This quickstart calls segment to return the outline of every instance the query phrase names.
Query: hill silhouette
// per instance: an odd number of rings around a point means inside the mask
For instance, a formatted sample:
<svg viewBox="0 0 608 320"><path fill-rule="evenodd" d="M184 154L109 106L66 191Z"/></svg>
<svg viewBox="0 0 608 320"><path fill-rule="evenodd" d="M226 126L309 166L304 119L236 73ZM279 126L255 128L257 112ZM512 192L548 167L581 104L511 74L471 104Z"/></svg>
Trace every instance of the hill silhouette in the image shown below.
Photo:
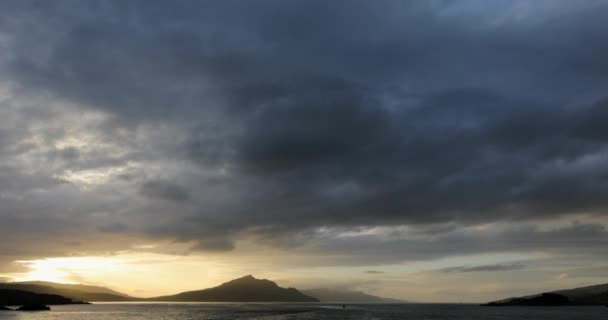
<svg viewBox="0 0 608 320"><path fill-rule="evenodd" d="M250 275L233 280L212 288L201 290L184 292L174 295L164 296L148 299L152 301L193 302L318 302L318 300L312 297L306 295L294 288L284 288L280 287L274 282L264 279L257 279Z"/></svg>
<svg viewBox="0 0 608 320"><path fill-rule="evenodd" d="M303 290L299 290L292 288L282 288L270 280L257 279L249 275L225 283L217 287L193 291L189 291L171 295L149 298L140 298L127 295L104 287L78 284L68 284L40 281L0 283L0 289L8 289L26 291L34 293L57 295L78 301L94 301L101 302L124 301L158 301L191 302L318 302L375 303L402 303L407 301L385 298L367 294L363 292L323 288Z"/></svg>
<svg viewBox="0 0 608 320"><path fill-rule="evenodd" d="M301 290L302 293L315 298L322 302L336 302L359 303L403 303L408 301L380 297L368 294L360 291L342 290L323 288L313 289Z"/></svg>
<svg viewBox="0 0 608 320"><path fill-rule="evenodd" d="M32 281L28 282L16 282L0 283L0 289L18 290L41 294L57 295L80 301L132 301L138 299L104 287L75 284L67 284L39 281Z"/></svg>
<svg viewBox="0 0 608 320"><path fill-rule="evenodd" d="M121 293L105 287L99 286L88 285L80 284L68 284L51 282L43 281L24 281L22 282L11 282L11 284L20 285L30 285L49 286L58 289L79 291L93 293L103 293L116 295L128 297L128 295Z"/></svg>
<svg viewBox="0 0 608 320"><path fill-rule="evenodd" d="M50 294L40 294L26 291L18 290L4 289L0 289L0 305L5 306L10 305L14 306L19 305L54 305L77 304L83 304L84 302L79 301L75 301L71 299L58 295Z"/></svg>
<svg viewBox="0 0 608 320"><path fill-rule="evenodd" d="M492 306L539 306L572 305L608 305L608 284L604 284L570 289L560 290L522 297L515 297L497 301L491 302L485 305Z"/></svg>
<svg viewBox="0 0 608 320"><path fill-rule="evenodd" d="M560 294L566 296L570 299L573 304L590 305L608 305L608 284L604 284L600 285L596 285L570 289L554 291L553 293Z"/></svg>

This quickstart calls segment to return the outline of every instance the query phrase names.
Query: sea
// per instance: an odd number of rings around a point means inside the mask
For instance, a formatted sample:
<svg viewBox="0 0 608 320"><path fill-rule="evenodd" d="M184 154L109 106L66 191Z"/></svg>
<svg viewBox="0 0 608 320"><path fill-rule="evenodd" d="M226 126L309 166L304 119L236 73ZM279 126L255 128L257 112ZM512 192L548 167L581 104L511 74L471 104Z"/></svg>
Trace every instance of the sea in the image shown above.
<svg viewBox="0 0 608 320"><path fill-rule="evenodd" d="M512 319L535 320L589 320L608 319L608 308L602 306L588 307L487 307L465 304L349 304L344 307L340 304L305 304L219 303L97 303L89 305L77 305L51 306L51 311L30 312L0 311L0 320L49 320L53 319L78 320L206 320L251 319L278 320L309 320L313 319L330 320L342 320L346 319L361 320L384 319L388 320L399 319L434 320L503 320Z"/></svg>

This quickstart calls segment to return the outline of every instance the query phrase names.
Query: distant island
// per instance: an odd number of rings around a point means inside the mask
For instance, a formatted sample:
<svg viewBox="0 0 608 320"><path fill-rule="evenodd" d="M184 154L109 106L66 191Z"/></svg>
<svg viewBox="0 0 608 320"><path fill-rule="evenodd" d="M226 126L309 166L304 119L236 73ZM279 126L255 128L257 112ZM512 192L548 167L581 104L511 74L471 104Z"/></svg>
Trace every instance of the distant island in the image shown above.
<svg viewBox="0 0 608 320"><path fill-rule="evenodd" d="M201 290L184 292L174 295L146 299L150 301L192 302L319 302L319 300L306 295L294 288L284 288L280 287L274 282L264 279L257 279L250 275L233 280L212 288Z"/></svg>
<svg viewBox="0 0 608 320"><path fill-rule="evenodd" d="M301 290L301 292L309 296L314 297L321 302L328 303L332 302L347 303L408 303L408 301L374 296L360 291L342 290L323 288L313 289Z"/></svg>
<svg viewBox="0 0 608 320"><path fill-rule="evenodd" d="M604 284L571 289L561 290L521 297L516 297L490 302L483 306L568 306L599 305L608 305L608 284Z"/></svg>
<svg viewBox="0 0 608 320"><path fill-rule="evenodd" d="M323 288L317 289L300 290L293 288L282 288L272 281L264 279L256 279L251 274L222 284L212 288L183 292L177 294L150 298L142 298L130 296L104 287L78 284L65 284L40 281L0 283L0 290L16 290L39 294L60 296L66 301L71 301L77 303L81 301L111 302L140 301L144 302L148 301L191 302L329 302L352 303L406 303L407 301L385 298L367 294L363 292Z"/></svg>

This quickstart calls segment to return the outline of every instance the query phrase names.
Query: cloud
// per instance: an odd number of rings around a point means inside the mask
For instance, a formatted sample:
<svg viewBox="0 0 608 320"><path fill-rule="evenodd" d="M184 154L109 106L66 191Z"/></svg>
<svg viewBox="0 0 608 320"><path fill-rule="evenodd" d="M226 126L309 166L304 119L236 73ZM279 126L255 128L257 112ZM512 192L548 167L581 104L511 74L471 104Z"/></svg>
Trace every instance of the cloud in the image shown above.
<svg viewBox="0 0 608 320"><path fill-rule="evenodd" d="M193 250L231 251L245 240L282 248L350 253L337 263L431 259L453 254L521 250L573 251L588 237L589 254L603 253L604 230L592 220L607 215L606 111L608 70L604 37L606 4L602 2L572 5L569 1L530 4L524 12L516 3L360 1L284 1L203 3L189 0L177 3L60 1L53 4L9 0L0 5L1 86L0 101L0 215L6 240L14 251L11 256L78 252L64 234L107 240L107 249L118 249L126 237L194 243ZM348 244L339 236L322 234L327 229L337 234L405 225L421 237L410 243L396 236L361 235ZM578 219L582 216L592 222L552 231L531 228L527 224ZM509 223L509 230L473 231L476 226ZM55 239L55 249L35 245L43 239ZM562 236L559 247L539 236ZM436 235L428 228L446 224L450 229Z"/></svg>
<svg viewBox="0 0 608 320"><path fill-rule="evenodd" d="M139 192L143 195L153 199L159 199L172 201L177 202L183 202L189 200L189 195L187 190L180 186L176 184L169 182L168 181L156 181L148 181L141 185Z"/></svg>
<svg viewBox="0 0 608 320"><path fill-rule="evenodd" d="M372 270L369 270L365 271L365 273L370 274L381 274L385 273L384 271Z"/></svg>
<svg viewBox="0 0 608 320"><path fill-rule="evenodd" d="M493 265L483 265L471 267L455 267L445 268L440 271L448 273L455 272L497 272L510 271L523 269L527 266L519 264L497 264Z"/></svg>
<svg viewBox="0 0 608 320"><path fill-rule="evenodd" d="M190 249L196 251L227 251L234 250L235 246L232 240L228 238L224 237L206 237L197 244Z"/></svg>
<svg viewBox="0 0 608 320"><path fill-rule="evenodd" d="M99 230L103 232L110 233L117 233L124 232L128 230L128 226L119 223L115 223L113 224L105 225L98 227Z"/></svg>
<svg viewBox="0 0 608 320"><path fill-rule="evenodd" d="M584 257L597 259L608 253L605 246L608 242L608 233L604 226L593 224L574 224L552 229L543 230L533 225L509 225L501 227L489 227L484 230L478 230L474 228L460 228L447 232L429 234L425 232L417 233L410 229L396 229L390 228L375 232L363 232L353 235L345 236L336 231L328 230L321 234L309 234L308 238L299 240L300 245L288 250L297 250L303 254L315 255L320 252L323 259L318 260L310 258L310 262L303 261L293 262L301 265L320 264L327 266L372 266L389 265L476 255L499 254L518 254L528 258L535 256L553 256L572 261L576 264L577 260L582 262ZM580 249L583 242L585 250Z"/></svg>

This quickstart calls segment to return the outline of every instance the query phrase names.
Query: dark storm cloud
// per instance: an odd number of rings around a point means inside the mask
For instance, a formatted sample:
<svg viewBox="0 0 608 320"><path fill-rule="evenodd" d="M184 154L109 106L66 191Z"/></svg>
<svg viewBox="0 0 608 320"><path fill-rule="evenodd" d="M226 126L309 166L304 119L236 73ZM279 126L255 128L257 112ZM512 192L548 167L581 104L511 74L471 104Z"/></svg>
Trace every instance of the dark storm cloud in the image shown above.
<svg viewBox="0 0 608 320"><path fill-rule="evenodd" d="M430 236L412 237L397 235L390 236L382 235L365 235L324 239L321 235L314 241L300 242L304 243L311 242L301 251L322 252L332 258L326 258L321 262L325 265L359 265L363 266L391 264L479 254L505 253L520 254L548 253L576 260L585 256L604 257L608 252L608 232L604 226L593 224L575 224L549 230L542 230L534 226L524 226L503 230L491 229L482 231L460 230Z"/></svg>
<svg viewBox="0 0 608 320"><path fill-rule="evenodd" d="M150 235L198 241L195 249L230 250L235 237L248 233L289 242L319 227L349 228L403 224L418 225L454 222L463 226L480 223L555 218L570 214L607 214L608 167L606 159L608 63L603 58L608 52L604 34L608 2L574 4L568 1L525 3L514 2L446 1L228 1L218 2L82 1L6 2L0 5L3 53L0 63L3 73L24 95L42 94L77 105L81 112L98 111L109 117L96 134L129 150L114 154L104 151L103 163L91 163L96 148L50 150L44 155L72 171L129 164L135 160L146 163L136 171L119 174L144 200L136 206L123 199L99 210L121 225L137 225ZM148 180L145 171L167 167L163 180ZM179 210L159 201L195 204ZM0 150L12 140L0 138Z"/></svg>
<svg viewBox="0 0 608 320"><path fill-rule="evenodd" d="M170 200L168 201L182 202L187 201L189 197L188 191L181 186L167 181L156 180L154 181L148 181L142 184L140 188L140 192L141 194L153 199Z"/></svg>
<svg viewBox="0 0 608 320"><path fill-rule="evenodd" d="M192 247L191 246L191 250L196 251L226 251L233 250L235 247L234 243L232 240L225 237L209 237L205 236L203 240L199 241L199 243Z"/></svg>
<svg viewBox="0 0 608 320"><path fill-rule="evenodd" d="M74 161L78 159L80 155L79 154L79 150L73 147L69 147L67 148L56 150L54 150L49 153L49 157L51 160L58 159L64 160L67 161Z"/></svg>
<svg viewBox="0 0 608 320"><path fill-rule="evenodd" d="M117 223L113 223L115 224L104 225L97 228L102 232L109 233L119 233L124 232L128 230L128 226L123 224Z"/></svg>

